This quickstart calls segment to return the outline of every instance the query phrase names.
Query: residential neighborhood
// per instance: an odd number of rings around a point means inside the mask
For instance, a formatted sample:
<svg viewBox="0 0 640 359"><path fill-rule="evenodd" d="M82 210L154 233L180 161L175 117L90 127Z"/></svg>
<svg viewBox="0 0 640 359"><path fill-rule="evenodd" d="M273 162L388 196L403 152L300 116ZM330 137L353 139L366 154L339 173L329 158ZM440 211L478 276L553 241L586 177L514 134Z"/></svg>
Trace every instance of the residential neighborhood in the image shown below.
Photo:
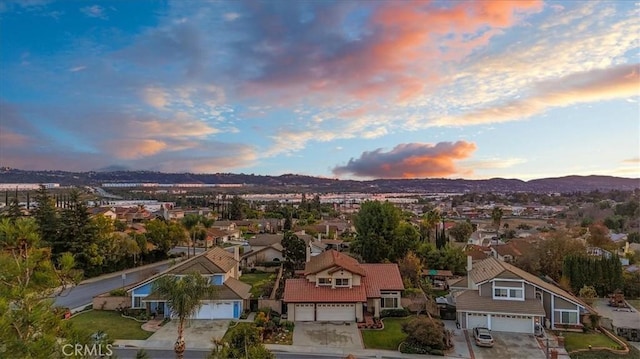
<svg viewBox="0 0 640 359"><path fill-rule="evenodd" d="M634 231L622 237L596 221L601 217L608 223L607 211L591 211L595 224L571 226L568 220L575 209L567 207L527 217L517 215L505 204L475 206L469 219L460 216L448 197L433 199L419 206L413 202L363 201L354 214L330 203L310 202L254 204L235 196L219 211L162 204L154 211L152 202L123 208L110 205L82 207L81 192L74 192L65 200L78 204L57 203L45 188L33 196L35 203L49 203L50 212L42 205L21 205L19 201L5 207L4 238L10 238L12 223L42 223L53 218L63 224L67 216L86 216L85 226L99 226L102 235L91 240L110 248L136 243L135 257L124 255L123 270L99 273L92 281L111 283L87 302L67 310L66 319L90 331L107 333L104 340L120 349L123 356L142 350L173 352L175 343L188 358L192 350L218 351L235 336L257 335L256 348L274 353L332 353L338 357L382 355L400 357L429 355L463 358L503 357L556 358L580 357L581 347L632 355L639 344L637 274L638 254ZM180 296L169 290L183 282L202 286L190 310L176 310ZM624 218L627 204L637 200L634 193L622 202L608 205L632 226L637 206ZM602 267L595 282L572 272L581 265ZM492 338L490 347L476 345L476 328L485 328ZM65 296L79 296L84 285L70 283ZM275 217L245 218L252 208ZM234 201L237 213L230 216ZM454 197L454 202L470 205ZM182 215L166 216L168 211Z"/></svg>

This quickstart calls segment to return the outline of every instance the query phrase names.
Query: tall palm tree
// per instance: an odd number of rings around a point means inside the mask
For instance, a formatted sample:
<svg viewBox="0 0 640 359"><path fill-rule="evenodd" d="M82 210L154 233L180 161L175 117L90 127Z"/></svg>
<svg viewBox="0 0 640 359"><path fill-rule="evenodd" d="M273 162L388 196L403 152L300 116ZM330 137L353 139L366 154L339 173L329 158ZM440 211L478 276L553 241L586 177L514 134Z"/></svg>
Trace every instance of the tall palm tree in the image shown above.
<svg viewBox="0 0 640 359"><path fill-rule="evenodd" d="M158 278L153 285L153 291L157 293L162 298L166 300L172 314L178 318L178 336L174 346L177 359L182 359L185 351L184 326L186 319L196 314L200 307L202 299L215 299L217 291L206 278L197 273L191 273L186 276L181 278L176 276L168 275Z"/></svg>
<svg viewBox="0 0 640 359"><path fill-rule="evenodd" d="M501 207L494 207L491 213L491 217L494 225L496 229L496 236L498 237L499 236L499 232L502 216L503 218L503 211Z"/></svg>
<svg viewBox="0 0 640 359"><path fill-rule="evenodd" d="M436 209L432 209L425 214L422 225L426 228L427 237L430 241L431 237L431 231L437 231L437 227L441 220L441 216L440 212Z"/></svg>

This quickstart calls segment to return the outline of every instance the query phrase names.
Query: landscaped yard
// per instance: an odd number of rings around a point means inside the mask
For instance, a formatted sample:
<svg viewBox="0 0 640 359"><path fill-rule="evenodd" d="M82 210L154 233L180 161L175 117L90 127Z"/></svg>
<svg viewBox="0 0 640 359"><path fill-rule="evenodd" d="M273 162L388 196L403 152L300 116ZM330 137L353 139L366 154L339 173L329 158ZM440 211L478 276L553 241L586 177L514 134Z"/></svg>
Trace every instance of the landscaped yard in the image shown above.
<svg viewBox="0 0 640 359"><path fill-rule="evenodd" d="M593 348L600 347L613 348L617 348L618 344L611 339L605 335L600 333L578 333L568 332L562 334L565 338L565 347L568 352L580 349L588 349L590 344Z"/></svg>
<svg viewBox="0 0 640 359"><path fill-rule="evenodd" d="M262 293L262 284L274 273L265 273L259 272L261 273L243 273L239 280L252 286L251 293L253 298L258 298Z"/></svg>
<svg viewBox="0 0 640 359"><path fill-rule="evenodd" d="M387 318L383 319L384 329L380 330L361 330L361 332L365 348L370 349L376 349L397 350L400 343L404 341L407 335L401 331L401 324L413 318L414 317L408 317L406 318Z"/></svg>
<svg viewBox="0 0 640 359"><path fill-rule="evenodd" d="M94 333L98 331L102 331L108 334L108 339L121 339L144 340L154 333L141 330L141 323L131 319L121 317L119 312L111 311L104 311L92 310L77 315L70 319L75 327L83 331L90 333Z"/></svg>

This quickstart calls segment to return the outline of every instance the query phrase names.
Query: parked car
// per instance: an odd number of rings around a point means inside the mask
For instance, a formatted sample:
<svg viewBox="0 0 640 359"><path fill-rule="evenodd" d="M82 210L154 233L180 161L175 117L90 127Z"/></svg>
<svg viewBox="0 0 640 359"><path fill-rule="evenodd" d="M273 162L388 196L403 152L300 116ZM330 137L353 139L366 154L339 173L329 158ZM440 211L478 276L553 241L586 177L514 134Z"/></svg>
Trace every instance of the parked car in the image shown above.
<svg viewBox="0 0 640 359"><path fill-rule="evenodd" d="M474 339L477 346L492 347L494 346L494 340L489 329L484 327L475 327L473 330Z"/></svg>

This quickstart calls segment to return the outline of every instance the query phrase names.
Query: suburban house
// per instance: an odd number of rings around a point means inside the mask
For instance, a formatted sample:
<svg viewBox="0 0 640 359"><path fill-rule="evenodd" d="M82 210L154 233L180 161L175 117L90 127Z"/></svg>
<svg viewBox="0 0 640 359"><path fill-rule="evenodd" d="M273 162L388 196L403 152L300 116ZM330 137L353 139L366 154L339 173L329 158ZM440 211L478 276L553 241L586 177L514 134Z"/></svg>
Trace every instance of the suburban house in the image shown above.
<svg viewBox="0 0 640 359"><path fill-rule="evenodd" d="M281 243L277 242L267 246L263 246L256 250L251 250L245 253L240 259L242 267L251 267L262 262L266 262L283 261L283 248Z"/></svg>
<svg viewBox="0 0 640 359"><path fill-rule="evenodd" d="M88 209L89 214L93 217L99 215L101 215L115 221L117 218L116 212L112 209L107 207L93 207Z"/></svg>
<svg viewBox="0 0 640 359"><path fill-rule="evenodd" d="M215 221L213 225L210 227L213 228L218 229L224 231L228 234L229 238L229 240L236 240L240 238L241 237L241 233L235 222L231 221Z"/></svg>
<svg viewBox="0 0 640 359"><path fill-rule="evenodd" d="M182 276L195 272L210 279L211 285L217 288L217 300L204 300L200 310L190 319L238 319L245 308L248 308L251 286L238 280L241 274L239 268L239 252L236 246L233 254L220 247L215 247L209 250L182 262L130 288L128 292L131 296L131 308L145 308L151 313L166 317L170 316L170 309L166 300L153 291L153 283L160 277L169 275Z"/></svg>
<svg viewBox="0 0 640 359"><path fill-rule="evenodd" d="M580 299L555 285L505 262L492 257L474 263L468 256L467 270L469 274L459 280L449 284L455 300L458 321L462 328L486 327L494 331L503 331L525 333L534 333L536 324L552 329L575 329L582 328L582 319L595 311Z"/></svg>
<svg viewBox="0 0 640 359"><path fill-rule="evenodd" d="M381 310L401 308L401 293L405 288L397 264L362 264L346 254L333 250L328 250L311 258L306 262L303 274L305 278L287 279L285 283L284 296L284 302L287 306L288 319L292 321L325 321L362 322L366 315L379 318Z"/></svg>
<svg viewBox="0 0 640 359"><path fill-rule="evenodd" d="M512 262L516 259L521 256L528 251L532 250L534 241L525 239L514 239L504 244L491 245L490 247L491 255L499 260L508 262Z"/></svg>

